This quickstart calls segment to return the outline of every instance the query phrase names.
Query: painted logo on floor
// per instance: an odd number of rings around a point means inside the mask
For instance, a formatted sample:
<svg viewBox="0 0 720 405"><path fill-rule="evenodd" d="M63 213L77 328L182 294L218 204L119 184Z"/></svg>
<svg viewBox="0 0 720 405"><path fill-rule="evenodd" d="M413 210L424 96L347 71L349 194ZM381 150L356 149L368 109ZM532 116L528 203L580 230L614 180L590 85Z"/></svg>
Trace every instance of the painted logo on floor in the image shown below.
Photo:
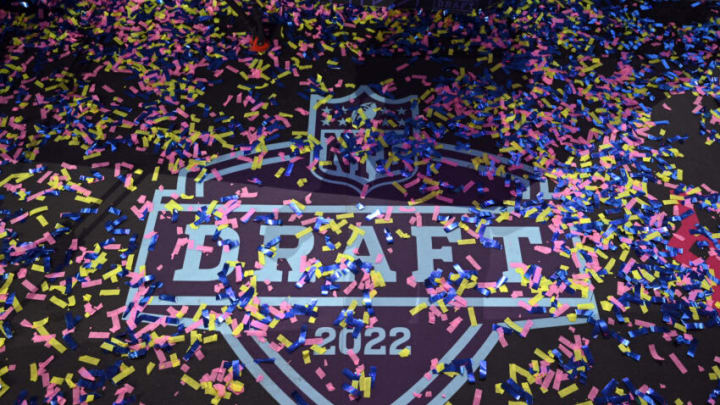
<svg viewBox="0 0 720 405"><path fill-rule="evenodd" d="M142 287L129 289L129 321L156 321L165 314L186 313L181 320L186 332L200 327L220 332L239 361L279 403L292 403L297 395L314 404L342 403L354 398L370 398L381 403L444 402L470 379L481 378L482 361L507 333L584 322L597 311L591 289L583 289L586 264L571 242L554 240L553 230L564 225L555 221L542 221L542 211L520 216L493 202L518 198L541 202L549 187L530 168L487 153L441 144L435 146L442 159L409 162L393 151L393 136L401 131L398 116L411 120L417 113L416 97L389 101L364 86L349 96L325 101L318 109L311 105L310 134L315 140L312 153L305 155L296 143L283 143L223 155L199 172L182 171L175 189L155 192L135 270L163 283L161 297L144 303ZM369 150L361 162L342 152L363 132L350 125L345 135L337 123L342 118L347 123L374 120L375 128L385 129L383 149ZM539 286L542 274L556 284ZM338 137L347 144L336 146ZM549 300L551 293L562 298Z"/></svg>
<svg viewBox="0 0 720 405"><path fill-rule="evenodd" d="M321 163L311 174L325 183L336 184L351 188L362 195L392 183L406 181L412 178L417 171L404 142L412 127L408 122L415 120L418 114L418 100L416 95L397 100L384 98L365 86L361 86L356 92L344 97L326 100L318 95L312 95L309 119L308 133L318 140L316 156ZM364 152L361 157L357 157L360 152Z"/></svg>

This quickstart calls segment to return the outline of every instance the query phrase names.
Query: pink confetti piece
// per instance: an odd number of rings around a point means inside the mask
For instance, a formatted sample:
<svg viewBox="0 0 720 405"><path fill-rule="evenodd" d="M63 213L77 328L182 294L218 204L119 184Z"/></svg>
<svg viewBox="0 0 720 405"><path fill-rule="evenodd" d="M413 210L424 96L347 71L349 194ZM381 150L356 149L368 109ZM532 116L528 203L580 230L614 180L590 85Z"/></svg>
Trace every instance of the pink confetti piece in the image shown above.
<svg viewBox="0 0 720 405"><path fill-rule="evenodd" d="M81 283L82 288L89 288L97 286L102 284L102 280L100 279L95 279L97 280L92 280L86 281Z"/></svg>
<svg viewBox="0 0 720 405"><path fill-rule="evenodd" d="M440 211L440 207L438 206L434 206L432 217L433 222L434 221L437 221L438 216Z"/></svg>
<svg viewBox="0 0 720 405"><path fill-rule="evenodd" d="M347 354L350 358L352 360L353 364L357 366L360 362L360 360L356 353L351 349L348 349Z"/></svg>
<svg viewBox="0 0 720 405"><path fill-rule="evenodd" d="M600 390L597 387L593 386L588 394L587 398L592 401L594 401L595 397L596 397Z"/></svg>
<svg viewBox="0 0 720 405"><path fill-rule="evenodd" d="M504 330L501 328L499 328L494 331L498 334L498 340L503 348L506 348L508 345L508 343L504 335Z"/></svg>
<svg viewBox="0 0 720 405"><path fill-rule="evenodd" d="M356 281L352 281L343 291L343 292L345 295L349 295L357 285L359 283Z"/></svg>
<svg viewBox="0 0 720 405"><path fill-rule="evenodd" d="M29 214L29 212L26 212L10 220L11 225L12 224L15 224L27 218Z"/></svg>
<svg viewBox="0 0 720 405"><path fill-rule="evenodd" d="M463 192L466 193L470 190L475 183L475 182L471 180L472 181L467 182L463 188Z"/></svg>
<svg viewBox="0 0 720 405"><path fill-rule="evenodd" d="M482 397L482 390L478 388L476 388L474 393L472 405L480 405Z"/></svg>
<svg viewBox="0 0 720 405"><path fill-rule="evenodd" d="M481 267L476 261L469 253L465 258L475 270L481 270Z"/></svg>
<svg viewBox="0 0 720 405"><path fill-rule="evenodd" d="M406 284L412 288L414 288L418 285L417 284L413 275L410 275L410 276L406 278Z"/></svg>
<svg viewBox="0 0 720 405"><path fill-rule="evenodd" d="M608 296L607 299L620 309L623 312L625 312L627 308L621 303L613 296Z"/></svg>
<svg viewBox="0 0 720 405"><path fill-rule="evenodd" d="M552 385L554 390L560 390L560 386L562 382L568 380L568 378L566 374L562 371L557 369L554 380Z"/></svg>
<svg viewBox="0 0 720 405"><path fill-rule="evenodd" d="M33 283L26 279L24 281L23 279L22 285L32 293L36 292L38 290L38 286L37 288Z"/></svg>
<svg viewBox="0 0 720 405"><path fill-rule="evenodd" d="M462 317L458 316L450 322L450 324L446 329L448 333L453 333L457 328L459 326L463 319Z"/></svg>
<svg viewBox="0 0 720 405"><path fill-rule="evenodd" d="M95 377L84 367L82 367L78 370L78 374L79 374L84 378L91 381L95 381Z"/></svg>
<svg viewBox="0 0 720 405"><path fill-rule="evenodd" d="M686 374L687 373L687 369L681 361L675 354L676 353L670 353L669 356L671 360L682 374Z"/></svg>
<svg viewBox="0 0 720 405"><path fill-rule="evenodd" d="M369 188L369 184L365 184L362 188L361 190L361 194L360 195L361 199L365 199L366 196Z"/></svg>
<svg viewBox="0 0 720 405"><path fill-rule="evenodd" d="M649 322L644 321L639 319L635 319L635 325L639 327L647 327L649 328L655 326L655 323Z"/></svg>
<svg viewBox="0 0 720 405"><path fill-rule="evenodd" d="M522 337L527 337L527 335L533 324L533 321L531 320L527 320L523 327L521 334Z"/></svg>
<svg viewBox="0 0 720 405"><path fill-rule="evenodd" d="M555 375L555 371L551 370L549 370L542 381L541 385L542 389L547 390L552 382Z"/></svg>
<svg viewBox="0 0 720 405"><path fill-rule="evenodd" d="M255 212L255 208L251 208L247 213L240 218L241 222L246 223Z"/></svg>

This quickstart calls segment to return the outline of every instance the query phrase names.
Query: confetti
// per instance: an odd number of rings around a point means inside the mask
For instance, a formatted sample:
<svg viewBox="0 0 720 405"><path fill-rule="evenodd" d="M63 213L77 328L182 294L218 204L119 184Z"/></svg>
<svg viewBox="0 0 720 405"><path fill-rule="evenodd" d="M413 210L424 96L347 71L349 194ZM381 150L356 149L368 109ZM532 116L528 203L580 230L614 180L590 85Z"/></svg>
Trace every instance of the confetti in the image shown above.
<svg viewBox="0 0 720 405"><path fill-rule="evenodd" d="M170 260L189 251L201 258L233 252L245 225L292 227L298 246L319 234L334 261L298 255L297 297L316 294L323 299L354 295L358 302L340 314L338 325L356 336L385 324L373 303L392 282L378 269L395 256L406 255L417 228L439 227L464 252L426 279L397 275L401 282L419 292L408 319L437 326L438 337L487 323L470 303L475 299L510 297L523 318L512 316L492 328L502 348L517 344L516 333L531 340L540 315L589 323L591 334L563 336L552 349L535 347L528 371L517 366L511 379L496 374L499 396L527 402L551 389L562 399L579 391L591 401L666 403L657 390L617 376L600 390L585 384L594 367L590 346L609 340L618 356L645 361L633 346L645 335L674 342L676 353L666 355L683 375L695 366L702 330L717 327L718 224L700 223L700 210L717 220L719 193L683 172L683 143L695 135L675 134L665 114L683 109L672 101L676 94L692 95L690 111L699 120L700 139L709 147L718 141L717 79L717 6L702 0L689 6L708 18L702 23L668 25L654 19L656 1L605 7L599 2L513 2L466 14L403 10L398 8L268 2L265 13L283 32L265 56L248 51L249 35L225 33L224 1L206 5L132 1L114 9L90 0L44 22L2 11L3 35L11 39L1 72L0 104L9 106L0 113L1 261L1 349L12 356L14 347L29 345L47 358L0 371L19 393L14 402L32 401L30 391L54 403L105 401L114 390L114 403L133 403L148 386L138 384L136 368L154 376L174 368L178 397L188 388L206 394L213 404L244 394L240 371L252 365L233 360L208 367L202 351L224 336L217 329L268 339L287 325L314 326L321 309L313 304L263 303L264 293L281 289L277 281L258 282L277 262L284 243L266 243L212 275L217 297L233 303L225 308L185 306L154 276L177 269L136 267L143 245L152 256L174 247ZM311 170L359 163L359 170L396 173L388 188L407 209L430 209L424 213L371 206L378 193L365 183L349 207L364 215L342 217L305 209L321 197ZM377 399L376 378L388 378L381 367L373 373L359 350L346 351L356 370L334 376L310 335L284 333L291 338L273 340L279 352L309 367L323 383L319 389L347 397ZM376 115L371 107L344 114L332 110L332 99L357 87L329 73L369 68L378 55L403 61L387 68L395 76L370 85L387 98L403 97L407 85L420 87L415 118ZM494 269L482 265L487 250L513 251L492 232L520 221L531 221L551 229L552 241L521 241L522 253L564 258L572 264L551 268L543 261L511 264L514 278L485 279ZM254 173L227 188L227 201L204 202L189 189L155 200L152 195L182 172L190 186L232 181L234 175L210 163L225 152ZM312 114L353 128L352 136L329 139L294 129ZM292 220L258 208L265 191L296 187L308 190L281 206L293 212ZM473 364L483 380L488 368L455 358L444 365L450 378L474 378ZM454 156L473 146L474 179L448 176L463 165ZM382 251L360 260L350 245L371 240L374 224ZM168 222L177 236L137 231L150 221ZM321 160L316 147L326 142L334 147L339 160ZM467 199L472 208L465 214L445 215L443 209ZM599 304L568 305L567 296L585 297L595 293ZM502 401L475 387L473 403ZM399 350L397 362L413 361L419 355L408 347ZM162 316L148 314L145 307L160 302L169 306ZM440 67L436 74L417 74L420 61ZM56 375L51 361L70 364L70 375ZM279 156L273 142L291 139L294 145ZM210 229L208 240L195 243L189 235ZM486 141L503 159L475 149ZM258 357L249 362L261 367L281 358ZM48 303L51 313L35 317L32 308ZM312 107L292 105L288 99L318 100ZM408 129L393 136L376 132L381 127ZM652 360L663 361L654 344L647 345ZM77 151L77 162L52 162ZM300 392L288 394L297 403L309 403ZM471 54L463 67L453 56ZM366 162L380 150L385 161ZM273 158L283 163L268 174ZM11 387L0 381L0 397ZM427 389L419 397L442 395ZM707 394L712 403L718 395L714 388ZM184 228L186 215L197 218ZM518 168L530 168L521 179Z"/></svg>

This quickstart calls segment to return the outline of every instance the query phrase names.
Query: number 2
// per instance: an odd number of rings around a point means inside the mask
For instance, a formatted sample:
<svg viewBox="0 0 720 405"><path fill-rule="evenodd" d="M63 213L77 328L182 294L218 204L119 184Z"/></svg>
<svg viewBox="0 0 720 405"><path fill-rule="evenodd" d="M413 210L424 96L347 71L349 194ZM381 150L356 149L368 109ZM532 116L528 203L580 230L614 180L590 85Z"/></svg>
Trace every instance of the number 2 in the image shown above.
<svg viewBox="0 0 720 405"><path fill-rule="evenodd" d="M405 343L410 339L411 334L409 329L404 327L395 327L390 330L389 335L394 338L397 335L402 335L401 337L393 342L390 347L389 352L390 355L397 355L403 349L399 346ZM409 345L408 348L412 348Z"/></svg>
<svg viewBox="0 0 720 405"><path fill-rule="evenodd" d="M364 348L364 355L386 355L386 346L382 345L378 348L374 347L383 341L386 337L386 333L384 329L377 327L372 328L366 329L365 333L365 337L370 337L375 333L376 337L370 339L366 344Z"/></svg>
<svg viewBox="0 0 720 405"><path fill-rule="evenodd" d="M316 336L323 337L323 342L319 345L327 348L327 350L322 354L326 355L335 355L335 345L332 344L336 337L336 330L331 327L320 327L315 332ZM329 346L325 346L329 344Z"/></svg>

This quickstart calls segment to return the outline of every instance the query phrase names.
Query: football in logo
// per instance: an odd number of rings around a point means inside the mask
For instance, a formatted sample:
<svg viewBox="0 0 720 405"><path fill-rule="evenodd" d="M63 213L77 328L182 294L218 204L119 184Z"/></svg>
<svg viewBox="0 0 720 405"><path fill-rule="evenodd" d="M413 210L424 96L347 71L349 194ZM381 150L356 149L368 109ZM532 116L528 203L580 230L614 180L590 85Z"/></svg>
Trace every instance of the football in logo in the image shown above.
<svg viewBox="0 0 720 405"><path fill-rule="evenodd" d="M291 403L298 392L308 402L322 404L342 403L351 398L371 398L380 403L445 402L441 395L424 396L425 392L453 394L467 381L482 377L483 360L507 333L527 334L532 328L557 327L585 321L597 312L582 253L578 255L571 239L557 238L562 218L548 222L543 198L550 194L548 184L530 168L496 155L440 143L432 146L433 156L415 157L406 142L409 124L418 114L417 96L388 100L364 85L350 95L334 99L311 98L307 145L290 142L262 145L221 156L198 172L182 171L175 189L156 191L134 271L163 282L163 297L143 303L129 318L152 322L185 306L185 316L176 318L187 331L200 328L219 331L242 364L279 403ZM533 201L535 207L520 213L510 205ZM132 287L126 301L138 303L142 292Z"/></svg>

